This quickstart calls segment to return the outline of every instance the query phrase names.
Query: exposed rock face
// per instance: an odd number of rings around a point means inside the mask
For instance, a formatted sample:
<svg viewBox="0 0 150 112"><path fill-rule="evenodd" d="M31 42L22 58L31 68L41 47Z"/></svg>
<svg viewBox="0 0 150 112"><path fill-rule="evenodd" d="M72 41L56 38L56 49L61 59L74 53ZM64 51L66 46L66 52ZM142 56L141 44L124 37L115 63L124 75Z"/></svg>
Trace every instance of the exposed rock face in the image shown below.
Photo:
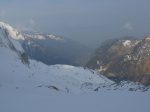
<svg viewBox="0 0 150 112"><path fill-rule="evenodd" d="M24 38L23 37L23 36L13 28L9 25L5 23L1 22L0 23L0 47L10 48L12 51L16 52L19 57L20 57L21 61L25 64L29 64L28 56L27 55L24 51L21 45L19 40Z"/></svg>
<svg viewBox="0 0 150 112"><path fill-rule="evenodd" d="M103 74L112 79L116 81L127 80L136 81L134 82L139 82L145 85L150 85L150 36L148 36L142 39L125 39L121 40L119 39L108 41L104 43L97 49L95 54L91 60L89 61L87 65L89 68L96 69Z"/></svg>

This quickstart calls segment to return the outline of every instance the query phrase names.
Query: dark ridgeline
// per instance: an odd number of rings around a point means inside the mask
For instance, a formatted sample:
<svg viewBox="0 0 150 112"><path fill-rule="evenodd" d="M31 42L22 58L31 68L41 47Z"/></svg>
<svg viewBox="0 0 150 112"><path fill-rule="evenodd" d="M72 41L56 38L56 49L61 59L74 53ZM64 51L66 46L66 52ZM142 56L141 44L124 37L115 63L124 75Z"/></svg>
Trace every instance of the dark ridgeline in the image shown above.
<svg viewBox="0 0 150 112"><path fill-rule="evenodd" d="M22 41L22 45L25 51L29 56L32 59L36 59L34 60L40 61L48 65L61 64L65 64L77 66L83 66L87 63L90 56L93 50L84 45L80 44L80 43L67 38L57 37L59 36L54 36L51 38L44 34L34 34L30 35L25 35L25 37L26 37L24 41ZM38 37L39 35L43 37L45 39L38 39ZM34 36L35 38L32 37Z"/></svg>

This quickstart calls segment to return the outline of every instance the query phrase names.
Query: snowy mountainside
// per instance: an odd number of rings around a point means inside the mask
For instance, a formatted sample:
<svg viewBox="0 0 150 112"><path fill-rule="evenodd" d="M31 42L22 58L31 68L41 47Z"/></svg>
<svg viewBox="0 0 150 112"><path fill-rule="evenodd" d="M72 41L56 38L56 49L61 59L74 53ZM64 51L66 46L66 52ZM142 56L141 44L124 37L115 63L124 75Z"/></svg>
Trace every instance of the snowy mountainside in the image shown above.
<svg viewBox="0 0 150 112"><path fill-rule="evenodd" d="M103 76L92 70L80 67L76 67L68 65L53 65L49 66L42 63L34 60L30 60L22 55L26 52L21 48L20 42L21 38L14 37L18 35L12 35L10 30L6 29L5 25L3 23L0 28L0 112L51 112L49 111L56 112L98 112L102 111L107 112L142 112L149 112L150 108L150 101L149 99L150 95L148 89L141 85L129 82L122 82L117 84ZM82 93L78 95L70 94L64 94L67 93ZM130 42L124 42L125 46L130 45ZM24 57L28 64L23 62ZM141 91L139 92L128 92L130 91Z"/></svg>
<svg viewBox="0 0 150 112"><path fill-rule="evenodd" d="M3 46L8 47L14 50L19 51L23 51L23 49L20 44L19 42L15 41L16 40L24 39L22 38L24 37L20 34L14 29L9 25L5 23L1 22L0 23L0 45Z"/></svg>
<svg viewBox="0 0 150 112"><path fill-rule="evenodd" d="M62 41L66 40L62 37L53 35L54 34L50 34L38 33L33 33L25 32L24 34L23 32L24 38L29 40L36 39L42 40L49 39L57 41Z"/></svg>
<svg viewBox="0 0 150 112"><path fill-rule="evenodd" d="M13 35L12 31L8 29L9 25L7 29L7 25L3 24L2 23L0 32L1 30L0 38L1 42L0 51L1 55L0 56L1 63L0 64L0 89L3 88L19 88L23 89L23 88L27 89L40 88L45 88L54 90L58 91L71 92L80 92L84 90L91 90L98 86L99 84L103 83L112 83L112 81L111 81L106 78L102 76L97 74L98 73L93 71L82 69L84 68L70 66L68 65L58 65L48 66L40 62L34 61L35 60L30 60L26 57L26 61L30 62L28 64L24 64L22 60L21 54L25 52L24 51L21 46L19 40L16 40L15 34ZM83 88L83 85L87 85L85 86Z"/></svg>
<svg viewBox="0 0 150 112"><path fill-rule="evenodd" d="M16 40L20 40L20 39L24 40L24 36L19 32L11 26L9 24L2 22L0 22L0 29L3 30L4 30L9 33L9 36Z"/></svg>
<svg viewBox="0 0 150 112"><path fill-rule="evenodd" d="M32 93L33 92L38 91L43 93L51 91L59 91L63 92L72 93L94 92L105 90L109 90L114 91L118 90L129 91L127 90L136 91L147 91L148 89L149 88L145 88L141 85L132 83L128 83L122 82L124 83L117 84L103 76L92 70L81 68L83 67L76 67L68 65L54 65L48 66L40 62L37 62L33 60L30 60L30 62L29 66L23 64L17 54L13 51L7 48L1 47L0 46L0 50L1 54L0 57L1 61L0 66L1 70L0 71L0 90L10 89L22 91L27 92L27 91Z"/></svg>
<svg viewBox="0 0 150 112"><path fill-rule="evenodd" d="M11 87L16 88L39 88L44 87L49 89L53 89L57 91L77 92L83 90L83 88L90 86L90 87L86 89L92 89L96 87L98 85L102 83L112 83L112 81L111 81L106 78L102 76L97 74L96 72L84 69L79 67L75 67L67 65L58 65L48 66L40 62L34 61L35 60L30 60L26 57L24 55L25 53L19 41L24 39L24 37L20 34L18 34L18 32L10 26L7 24L1 22L0 25L0 53L1 53L0 58L1 61L0 66L1 70L0 71L0 83L1 87L7 88ZM49 37L54 38L51 34ZM25 61L29 63L24 63ZM87 85L83 87L82 88L83 85Z"/></svg>
<svg viewBox="0 0 150 112"><path fill-rule="evenodd" d="M15 37L15 32L18 33L14 30L12 30L10 26L6 24L1 23L0 32L1 30L0 39L1 44L0 49L0 54L1 52L0 59L1 61L0 66L1 70L0 71L0 88L5 88L10 87L15 89L22 88L31 89L44 88L51 89L57 91L62 91L71 93L75 93L87 91L97 91L105 89L108 90L114 90L122 88L126 88L123 90L131 90L135 91L137 90L144 91L148 90L148 88L144 88L142 85L129 83L125 83L123 82L119 85L108 79L104 76L100 75L98 72L80 67L76 67L68 65L58 65L48 66L40 62L38 62L34 60L28 59L25 54L26 54L21 45L19 40L23 39L24 38Z"/></svg>
<svg viewBox="0 0 150 112"><path fill-rule="evenodd" d="M75 92L80 92L84 90L92 90L98 86L98 85L108 83L113 83L113 82L102 76L93 71L93 72L83 69L83 68L66 65L58 65L48 66L39 62L39 63L33 60L30 60L30 64L29 67L26 65L22 64L18 56L15 52L14 52L9 49L0 47L0 52L2 53L0 56L1 61L0 68L1 68L0 73L0 82L1 88L9 87L14 88L21 88L19 89L26 88L30 89L37 88L44 88L53 89L57 91L72 92L77 93Z"/></svg>
<svg viewBox="0 0 150 112"><path fill-rule="evenodd" d="M24 50L28 56L30 58L35 60L40 61L48 65L59 64L66 64L78 66L84 66L88 60L93 50L90 48L80 43L68 38L64 38L60 36L56 36L51 34L47 34L36 32L19 32L19 31L8 24L3 22L0 22L0 31L1 35L2 35L0 42L2 46L2 41L4 42L3 45L4 47L4 44L7 40L7 45L5 44L5 46L9 46L10 47L18 52L19 56L20 54L19 52ZM22 45L18 44L19 43L13 40L18 40L21 44ZM12 46L13 44L11 43L15 43L14 46ZM2 38L2 37L6 37L4 38ZM8 39L6 39L7 36ZM18 50L15 49L18 48ZM8 43L9 41L9 45Z"/></svg>
<svg viewBox="0 0 150 112"><path fill-rule="evenodd" d="M24 64L29 64L28 57L23 48L22 47L21 43L20 45L20 40L23 39L23 36L14 29L9 25L5 23L1 22L0 23L0 47L2 47L10 49L16 53L17 53L18 56Z"/></svg>

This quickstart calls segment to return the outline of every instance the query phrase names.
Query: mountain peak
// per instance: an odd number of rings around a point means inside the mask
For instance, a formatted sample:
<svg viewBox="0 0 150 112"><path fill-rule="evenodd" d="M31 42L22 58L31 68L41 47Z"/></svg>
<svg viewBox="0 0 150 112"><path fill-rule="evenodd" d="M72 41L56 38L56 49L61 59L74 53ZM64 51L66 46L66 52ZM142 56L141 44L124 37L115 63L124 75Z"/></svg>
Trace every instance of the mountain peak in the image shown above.
<svg viewBox="0 0 150 112"><path fill-rule="evenodd" d="M0 22L0 45L4 47L12 49L13 51L22 52L24 51L21 45L17 40L19 40L23 39L23 36L15 29L8 24L3 22Z"/></svg>
<svg viewBox="0 0 150 112"><path fill-rule="evenodd" d="M0 29L1 29L8 33L9 36L12 36L10 37L16 40L24 40L24 37L14 28L8 24L3 22L0 22Z"/></svg>
<svg viewBox="0 0 150 112"><path fill-rule="evenodd" d="M56 36L52 34L46 36L48 36L48 38L55 40L62 40L64 38Z"/></svg>
<svg viewBox="0 0 150 112"><path fill-rule="evenodd" d="M145 40L150 40L150 35L149 35L145 37Z"/></svg>
<svg viewBox="0 0 150 112"><path fill-rule="evenodd" d="M47 39L59 41L64 40L63 37L58 36L51 34L46 34L37 32L35 33L30 33L26 32L28 33L24 33L26 39L27 38L34 39L43 40Z"/></svg>
<svg viewBox="0 0 150 112"><path fill-rule="evenodd" d="M124 80L128 80L132 81L139 82L145 85L150 85L150 42L150 36L147 36L147 37L140 39L129 39L125 40L120 39L118 43L118 41L113 42L113 44L108 44L111 42L109 42L98 48L95 54L90 60L87 65L89 68L96 69L109 78L119 82L119 81Z"/></svg>

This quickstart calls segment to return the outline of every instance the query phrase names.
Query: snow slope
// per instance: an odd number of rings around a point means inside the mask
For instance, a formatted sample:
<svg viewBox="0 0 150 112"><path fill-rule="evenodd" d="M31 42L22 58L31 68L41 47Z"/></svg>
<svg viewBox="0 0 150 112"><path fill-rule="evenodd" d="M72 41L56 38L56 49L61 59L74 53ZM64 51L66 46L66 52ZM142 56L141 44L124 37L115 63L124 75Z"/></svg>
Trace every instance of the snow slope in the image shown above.
<svg viewBox="0 0 150 112"><path fill-rule="evenodd" d="M6 48L0 48L1 55L0 56L1 61L0 66L1 70L0 71L0 83L1 87L12 88L26 88L24 89L43 88L52 89L57 91L72 92L80 92L84 90L84 89L88 90L96 88L99 84L104 83L111 83L113 82L93 71L87 70L84 69L79 67L75 67L67 65L60 65L48 66L39 62L34 61L30 59L30 65L23 65L18 56L16 53Z"/></svg>
<svg viewBox="0 0 150 112"><path fill-rule="evenodd" d="M149 106L150 102L149 97L150 99L150 92L134 92L115 90L116 91L101 89L99 89L99 92L92 92L94 88L100 85L105 83L112 84L112 82L102 76L98 76L95 72L94 75L91 71L67 65L61 65L47 66L41 63L37 63L36 61L30 60L30 66L24 65L22 63L19 59L18 55L13 51L7 48L0 47L0 61L1 59L0 68L0 112L59 112L102 112L144 112L149 112L150 108ZM86 86L80 86L85 83ZM55 89L56 86L59 90ZM76 95L73 93L78 93ZM88 86L87 81L89 84Z"/></svg>
<svg viewBox="0 0 150 112"><path fill-rule="evenodd" d="M150 109L149 104L150 103L149 98L150 96L149 91L145 92L135 92L123 91L117 88L117 90L114 90L116 86L113 82L101 75L94 71L86 69L80 67L76 67L67 65L58 65L48 66L42 63L33 60L29 60L31 64L23 64L20 58L20 54L19 56L17 51L24 52L20 46L18 41L17 41L8 33L8 35L4 35L5 30L1 30L0 39L0 112L51 112L49 111L56 112L60 112L58 111L65 112L99 112L101 111L110 112L114 111L119 112L139 112L143 111L145 112L149 112ZM125 86L121 84L119 88L125 87L123 88L128 88L128 85ZM10 43L14 46L15 50L10 47Z"/></svg>
<svg viewBox="0 0 150 112"><path fill-rule="evenodd" d="M17 32L18 31L14 29L9 25L5 23L1 22L0 23L0 46L3 46L11 49L17 52L23 52L23 49L21 45L18 41L15 40L18 40L23 39L23 36Z"/></svg>
<svg viewBox="0 0 150 112"><path fill-rule="evenodd" d="M24 40L24 36L11 26L9 24L2 22L0 22L0 29L9 33L9 36L13 38L11 39L20 40L20 39Z"/></svg>
<svg viewBox="0 0 150 112"><path fill-rule="evenodd" d="M27 93L21 92L18 90L14 90L16 91L0 91L0 112L149 112L150 110L150 100L149 102L150 94L148 93L122 92L114 91L116 92L108 91L110 92L103 91L99 93L91 94L78 95L62 94L58 93L52 94L54 93L49 92L49 94L43 94L36 92L38 93Z"/></svg>
<svg viewBox="0 0 150 112"><path fill-rule="evenodd" d="M87 90L96 88L98 85L106 83L114 83L101 75L98 75L98 73L94 71L92 71L78 67L75 67L67 65L60 65L48 66L42 63L33 60L29 60L29 64L23 64L22 61L22 54L24 51L21 46L19 41L17 41L21 39L17 34L18 32L12 28L12 27L7 24L0 22L0 46L1 44L0 50L0 54L1 52L0 59L1 61L0 66L1 70L0 71L0 86L5 87L10 88L8 87L17 88L43 88L52 89L57 91L74 92L78 92L83 91L85 87Z"/></svg>

